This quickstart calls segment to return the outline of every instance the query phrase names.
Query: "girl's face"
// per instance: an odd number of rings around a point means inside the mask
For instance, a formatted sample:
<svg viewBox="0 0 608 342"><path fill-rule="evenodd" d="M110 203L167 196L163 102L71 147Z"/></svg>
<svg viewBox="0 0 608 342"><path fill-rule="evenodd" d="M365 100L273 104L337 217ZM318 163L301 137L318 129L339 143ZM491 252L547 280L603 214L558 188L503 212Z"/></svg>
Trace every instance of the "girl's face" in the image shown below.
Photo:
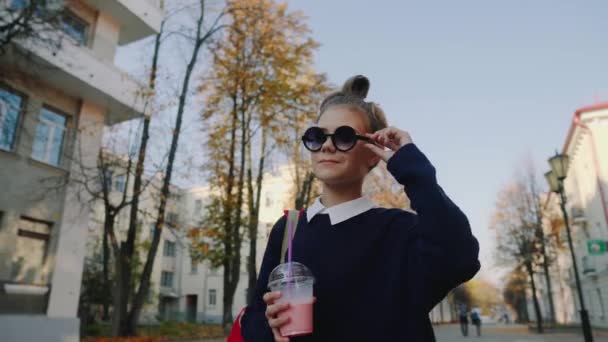
<svg viewBox="0 0 608 342"><path fill-rule="evenodd" d="M365 142L361 140L357 141L356 145L350 150L346 152L337 151L331 140L328 136L320 151L311 153L311 157L314 175L324 183L330 185L339 185L356 183L362 181L372 167L377 164L379 158L370 150L364 146ZM323 113L318 121L317 126L321 128L327 133L334 133L335 129L341 126L351 126L357 133L362 135L368 132L368 128L367 121L364 115L355 109L347 106L332 106Z"/></svg>

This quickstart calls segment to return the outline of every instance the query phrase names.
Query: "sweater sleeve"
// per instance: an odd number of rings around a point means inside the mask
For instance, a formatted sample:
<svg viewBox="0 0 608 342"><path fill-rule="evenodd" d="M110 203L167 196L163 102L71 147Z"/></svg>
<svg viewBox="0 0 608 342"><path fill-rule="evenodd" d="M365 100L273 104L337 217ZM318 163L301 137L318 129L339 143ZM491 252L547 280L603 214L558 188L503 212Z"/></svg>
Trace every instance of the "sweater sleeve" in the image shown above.
<svg viewBox="0 0 608 342"><path fill-rule="evenodd" d="M263 299L263 295L268 292L267 287L268 278L271 272L280 262L280 256L285 224L285 217L283 216L274 226L270 234L269 239L264 255L255 290L255 296L252 305L247 307L241 321L241 332L246 342L273 342L274 338L265 316L266 305Z"/></svg>
<svg viewBox="0 0 608 342"><path fill-rule="evenodd" d="M407 245L405 249L407 263L408 295L412 304L429 312L453 288L470 279L476 274L480 267L478 259L479 245L472 233L467 217L446 195L437 183L435 169L421 151L413 144L408 144L397 151L389 161L387 167L399 183L403 185L417 216L416 222L413 228L407 232Z"/></svg>

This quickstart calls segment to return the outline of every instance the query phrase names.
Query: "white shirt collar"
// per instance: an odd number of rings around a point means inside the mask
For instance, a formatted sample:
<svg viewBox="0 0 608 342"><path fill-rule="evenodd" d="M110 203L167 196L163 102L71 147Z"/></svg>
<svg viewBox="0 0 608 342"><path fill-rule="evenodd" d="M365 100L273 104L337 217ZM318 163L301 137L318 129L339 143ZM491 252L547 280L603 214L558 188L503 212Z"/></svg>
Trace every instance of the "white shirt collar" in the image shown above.
<svg viewBox="0 0 608 342"><path fill-rule="evenodd" d="M309 223L316 214L328 214L331 225L335 225L365 212L377 206L367 197L362 197L327 208L321 202L319 196L315 201L307 210L307 219Z"/></svg>

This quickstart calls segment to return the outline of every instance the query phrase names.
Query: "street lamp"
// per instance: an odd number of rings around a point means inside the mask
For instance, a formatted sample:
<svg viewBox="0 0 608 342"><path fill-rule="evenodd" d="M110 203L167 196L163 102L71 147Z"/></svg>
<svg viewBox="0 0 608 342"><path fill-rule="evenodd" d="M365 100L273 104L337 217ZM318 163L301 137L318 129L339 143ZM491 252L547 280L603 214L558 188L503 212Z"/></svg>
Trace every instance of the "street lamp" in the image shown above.
<svg viewBox="0 0 608 342"><path fill-rule="evenodd" d="M580 313L584 338L584 342L593 342L593 337L591 327L583 296L575 253L573 246L569 221L566 209L566 204L567 200L564 189L563 182L566 177L569 164L569 160L568 156L564 154L560 154L556 152L555 156L554 156L549 159L549 163L551 167L551 171L545 173L545 177L549 185L551 192L553 192L560 195L560 205L566 229L569 247L573 263L575 279L580 305Z"/></svg>

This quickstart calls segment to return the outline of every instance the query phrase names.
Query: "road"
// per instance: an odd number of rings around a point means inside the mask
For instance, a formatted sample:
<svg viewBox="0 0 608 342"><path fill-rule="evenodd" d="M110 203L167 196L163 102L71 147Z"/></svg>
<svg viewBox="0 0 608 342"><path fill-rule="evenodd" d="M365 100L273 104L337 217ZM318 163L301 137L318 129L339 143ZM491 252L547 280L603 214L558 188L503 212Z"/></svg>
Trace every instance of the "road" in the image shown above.
<svg viewBox="0 0 608 342"><path fill-rule="evenodd" d="M471 336L475 333L473 325L469 325L469 337L463 337L460 332L459 325L441 325L434 327L435 331L437 342L456 342L467 341L500 342L538 342L542 341L559 342L583 342L582 334L573 332L553 333L549 333L540 335L530 332L526 326L516 325L490 325L482 326L482 337ZM595 333L594 342L608 342L608 334L604 333Z"/></svg>

